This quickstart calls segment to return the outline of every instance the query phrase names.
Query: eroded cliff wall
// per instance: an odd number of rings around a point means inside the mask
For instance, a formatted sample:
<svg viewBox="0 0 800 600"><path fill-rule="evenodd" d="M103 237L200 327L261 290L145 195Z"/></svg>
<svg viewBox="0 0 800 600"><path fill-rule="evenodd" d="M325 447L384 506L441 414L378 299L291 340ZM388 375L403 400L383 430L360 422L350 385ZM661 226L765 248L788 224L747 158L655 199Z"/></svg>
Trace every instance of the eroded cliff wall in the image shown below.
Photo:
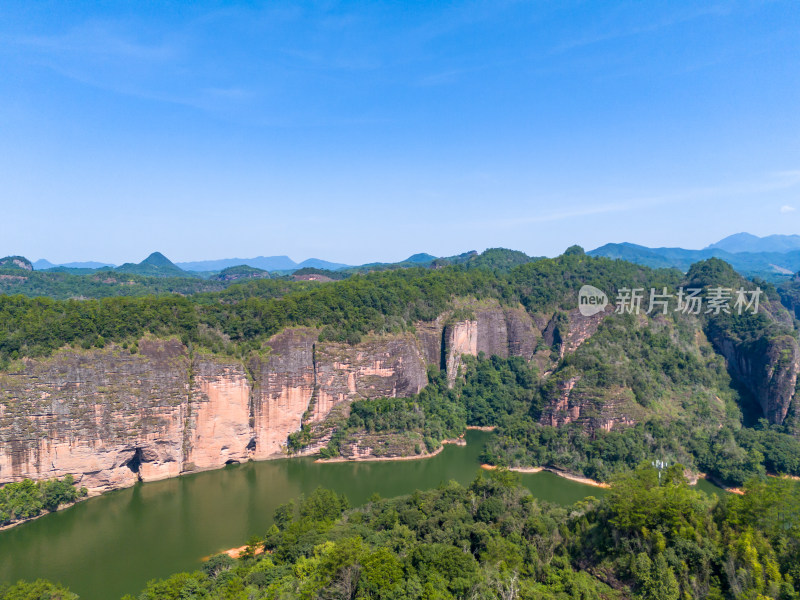
<svg viewBox="0 0 800 600"><path fill-rule="evenodd" d="M541 334L524 310L483 302L472 320L448 323L445 316L433 323L419 323L415 332L369 337L356 346L318 341L318 331L310 328L289 328L270 339L270 353L243 361L198 352L192 353L177 340L141 339L136 354L119 347L88 350L64 349L45 359L26 360L22 369L0 375L0 484L28 478L39 479L73 474L94 493L131 485L138 480L151 481L252 459L264 459L283 455L288 435L301 427L302 422L321 422L335 406L359 398L406 396L419 392L427 382L426 366L444 364L454 378L463 353L532 356Z"/></svg>
<svg viewBox="0 0 800 600"><path fill-rule="evenodd" d="M0 373L0 484L27 478L40 479L71 474L94 493L221 466L227 463L284 456L288 436L304 423L318 423L353 399L409 395L419 392L427 382L427 365L445 368L452 383L458 375L463 355L518 356L539 361L543 374L553 367L552 357L571 352L592 335L611 310L586 318L576 310L564 315L530 315L521 307L507 307L487 300L471 304L469 318L454 320L448 313L433 322L416 324L413 332L368 337L355 346L319 341L318 329L291 327L269 340L270 352L243 361L189 350L177 340L141 339L136 354L119 347L88 350L64 349L47 358L27 361L12 373ZM770 421L781 422L793 397L800 360L796 340L773 340L762 354L743 354L738 346L717 344L741 380L749 382ZM543 422L556 426L575 421L606 429L635 422L642 411L625 390L601 398L575 390L568 380L541 417Z"/></svg>

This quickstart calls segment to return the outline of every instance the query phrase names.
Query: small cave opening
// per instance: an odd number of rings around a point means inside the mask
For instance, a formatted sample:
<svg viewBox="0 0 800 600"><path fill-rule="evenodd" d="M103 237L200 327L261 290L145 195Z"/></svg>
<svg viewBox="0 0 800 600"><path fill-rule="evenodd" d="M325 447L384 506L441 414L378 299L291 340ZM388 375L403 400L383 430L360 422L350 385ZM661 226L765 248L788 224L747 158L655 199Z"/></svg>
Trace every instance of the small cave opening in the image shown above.
<svg viewBox="0 0 800 600"><path fill-rule="evenodd" d="M227 466L229 465L240 464L240 461L239 461L235 459L228 459L227 461L226 459L225 465Z"/></svg>
<svg viewBox="0 0 800 600"><path fill-rule="evenodd" d="M256 440L255 438L251 438L251 439L247 445L245 449L249 452L254 452L256 449Z"/></svg>
<svg viewBox="0 0 800 600"><path fill-rule="evenodd" d="M143 459L143 453L142 449L138 447L134 449L134 455L124 463L123 462L123 466L127 466L131 471L132 473L136 474L138 479L141 480L141 474L140 470Z"/></svg>

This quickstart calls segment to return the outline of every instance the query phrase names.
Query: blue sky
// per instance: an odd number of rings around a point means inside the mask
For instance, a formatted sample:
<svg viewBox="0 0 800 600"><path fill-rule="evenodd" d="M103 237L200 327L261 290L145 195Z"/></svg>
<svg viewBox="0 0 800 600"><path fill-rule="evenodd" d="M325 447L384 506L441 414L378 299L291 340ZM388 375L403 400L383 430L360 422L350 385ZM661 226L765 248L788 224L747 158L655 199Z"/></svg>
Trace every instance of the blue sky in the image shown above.
<svg viewBox="0 0 800 600"><path fill-rule="evenodd" d="M175 261L286 254L298 261L312 256L345 263L401 259L418 251L442 256L503 245L535 255L556 255L575 242L589 249L613 241L698 248L739 230L759 234L800 233L800 10L796 2L553 2L240 4L200 2L5 2L0 5L0 253L61 262L74 260L137 261L158 249Z"/></svg>

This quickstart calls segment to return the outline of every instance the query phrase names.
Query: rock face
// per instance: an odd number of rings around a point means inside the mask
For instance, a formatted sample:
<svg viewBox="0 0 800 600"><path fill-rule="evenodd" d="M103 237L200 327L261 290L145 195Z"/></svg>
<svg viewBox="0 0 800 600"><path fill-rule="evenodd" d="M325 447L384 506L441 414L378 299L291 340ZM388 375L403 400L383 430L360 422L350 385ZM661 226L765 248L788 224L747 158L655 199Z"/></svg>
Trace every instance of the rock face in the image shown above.
<svg viewBox="0 0 800 600"><path fill-rule="evenodd" d="M178 340L141 339L136 354L119 347L88 350L63 349L47 359L26 360L17 372L0 374L0 484L25 478L40 479L72 474L93 493L129 486L138 480L151 481L243 461L284 456L288 434L298 430L303 422L321 422L335 407L359 398L406 396L419 392L427 382L427 365L445 366L454 378L463 354L532 355L542 334L524 310L484 302L471 320L446 324L446 316L433 323L418 323L415 332L371 337L356 346L318 341L318 331L307 327L283 330L269 341L271 351L265 356L255 356L245 362L202 353L191 354Z"/></svg>
<svg viewBox="0 0 800 600"><path fill-rule="evenodd" d="M9 256L0 258L0 268L21 269L21 270L32 271L33 269L32 263L26 258L21 256Z"/></svg>
<svg viewBox="0 0 800 600"><path fill-rule="evenodd" d="M754 396L768 421L774 424L782 424L786 417L795 394L798 372L800 368L800 350L796 339L789 335L783 335L769 341L759 340L756 344L747 346L736 344L731 339L715 339L715 347L727 360L733 374Z"/></svg>
<svg viewBox="0 0 800 600"><path fill-rule="evenodd" d="M182 470L183 425L188 419L188 387L191 364L182 345L173 341L153 342L142 340L138 354L114 350L72 351L60 353L48 360L28 362L22 372L0 376L0 482L6 482L28 477L36 479L72 473L79 477L84 485L94 490L112 489L132 484L139 478L151 480L178 475Z"/></svg>
<svg viewBox="0 0 800 600"><path fill-rule="evenodd" d="M576 389L576 386L580 380L580 375L575 375L561 382L558 386L556 396L543 412L540 421L543 425L561 426L571 423L577 423L589 430L600 430L611 431L614 427L633 425L643 417L645 412L643 408L637 404L630 390L620 387L607 390L601 395L589 390Z"/></svg>
<svg viewBox="0 0 800 600"><path fill-rule="evenodd" d="M503 307L489 305L474 309L475 318L446 325L443 330L444 356L443 366L446 370L451 385L457 376L461 362L461 356L465 354L475 356L482 353L488 356L496 355L505 358L511 356L521 356L531 360L542 337L542 333L536 326L533 318L520 307Z"/></svg>
<svg viewBox="0 0 800 600"><path fill-rule="evenodd" d="M306 423L319 423L354 399L414 395L426 385L429 365L446 369L451 384L457 378L463 355L516 356L547 362L552 351L571 352L594 333L607 312L586 318L573 311L565 315L530 315L523 309L485 301L469 305L469 318L454 320L448 313L433 322L417 323L413 332L368 337L355 346L319 341L319 330L298 327L284 330L269 340L270 352L242 360L189 351L179 340L141 339L136 354L119 347L88 350L64 349L45 359L28 360L13 373L0 373L0 485L25 478L40 479L71 474L94 493L201 470L217 468L229 463L285 456L287 437ZM778 423L785 418L797 381L800 352L794 338L787 336L771 341L760 353L720 341L717 346L756 396L769 420ZM595 429L608 429L638 421L640 408L625 390L600 396L580 387L578 378L564 381L541 420L555 426L577 421Z"/></svg>
<svg viewBox="0 0 800 600"><path fill-rule="evenodd" d="M794 322L790 313L778 301L768 298L761 305L761 313L771 325L772 330L756 339L742 339L736 331L730 328L714 326L711 321L708 335L716 350L726 358L731 373L753 396L760 406L764 416L771 424L783 424L794 401L796 414L800 408L796 399L796 387L800 365L800 347L793 332Z"/></svg>

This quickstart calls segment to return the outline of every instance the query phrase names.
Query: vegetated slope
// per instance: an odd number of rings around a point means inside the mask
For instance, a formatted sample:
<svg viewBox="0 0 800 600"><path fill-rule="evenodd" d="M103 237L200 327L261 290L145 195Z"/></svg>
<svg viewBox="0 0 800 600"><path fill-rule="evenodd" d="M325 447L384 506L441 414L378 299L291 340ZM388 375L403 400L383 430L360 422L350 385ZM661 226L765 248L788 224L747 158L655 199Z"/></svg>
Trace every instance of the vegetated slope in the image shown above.
<svg viewBox="0 0 800 600"><path fill-rule="evenodd" d="M758 277L775 282L785 281L790 274L800 270L800 250L794 250L776 251L733 252L713 245L701 250L694 250L679 248L651 248L629 243L610 243L590 251L589 255L625 260L653 268L676 268L686 272L693 263L711 258L719 258L726 261L742 274L748 277Z"/></svg>
<svg viewBox="0 0 800 600"><path fill-rule="evenodd" d="M415 454L435 449L439 440L456 435L467 425L498 426L498 433L486 456L490 462L515 466L549 466L603 480L644 460L679 461L697 471L708 472L721 482L738 485L764 470L800 474L800 443L797 438L795 388L797 383L798 347L791 320L770 289L771 298L764 298L760 314L687 315L670 309L667 313L606 315L593 327L574 313L555 311L530 364L520 357L468 360L463 363L464 377L450 382L442 375L431 372L429 386L412 399L363 400L349 405L349 415L337 411L321 424L307 425L290 439L290 447L299 448L330 438L322 455ZM753 288L723 262L715 259L693 266L682 284L709 288L718 285Z"/></svg>
<svg viewBox="0 0 800 600"><path fill-rule="evenodd" d="M29 271L0 269L0 295L22 295L30 298L44 297L62 300L70 299L105 298L120 296L129 297L139 297L151 295L189 295L204 292L218 291L225 288L226 282L204 280L194 277L158 277L117 272L109 270L94 270L85 274L75 274L64 271L53 270L43 271Z"/></svg>
<svg viewBox="0 0 800 600"><path fill-rule="evenodd" d="M460 433L467 424L498 426L498 440L486 457L500 464L554 466L604 479L645 459L678 460L733 484L766 469L797 474L795 389L798 369L797 343L790 316L781 308L774 290L768 288L759 315L687 315L673 310L649 315L611 315L611 310L583 319L577 312L577 289L589 282L615 297L620 288L675 288L680 285L754 287L718 259L696 265L685 277L673 270L655 271L625 262L587 256L575 247L559 258L533 261L508 269L454 267L379 272L324 284L309 282L298 292L285 281L259 280L193 298L176 297L66 301L0 297L0 358L8 370L20 369L20 357L44 357L65 346L100 347L111 344L107 360L121 347L135 350L143 336L178 337L174 350L187 365L208 351L219 355L219 367L244 373L255 364L268 371L279 360L289 388L314 375L295 419L285 427L301 430L290 442L293 449L317 442L325 445L327 454L348 454L355 445L363 450L369 443L392 452L411 453L434 449L444 437ZM425 375L422 356L430 364L429 385L413 398L368 400L377 393L407 395ZM368 384L383 377L380 365L393 360L387 393ZM461 353L477 355L482 346L499 358L462 359ZM277 340L272 336L299 326L310 328ZM69 350L60 350L59 360L69 364ZM305 410L314 419L300 418Z"/></svg>
<svg viewBox="0 0 800 600"><path fill-rule="evenodd" d="M421 253L413 255L406 260L395 263L370 263L341 270L346 273L368 273L378 271L420 267L443 268L441 267L460 265L466 268L485 268L507 270L515 266L534 261L539 258L530 257L519 251L502 248L492 248L480 253L473 251L466 252L459 255L447 257L435 257L426 253Z"/></svg>
<svg viewBox="0 0 800 600"><path fill-rule="evenodd" d="M0 259L0 270L17 270L32 271L33 267L31 263L27 258L20 256L8 256Z"/></svg>
<svg viewBox="0 0 800 600"><path fill-rule="evenodd" d="M668 271L656 272L628 263L588 258L581 254L525 264L506 273L459 267L434 270L408 269L357 276L323 285L298 282L302 291L292 291L280 298L271 297L275 290L295 290L286 282L258 280L235 286L216 295L203 295L197 299L175 296L152 298L112 298L77 302L48 300L44 298L0 297L0 306L6 326L0 334L0 360L28 356L43 356L66 344L93 345L96 338L120 342L132 340L148 332L157 335L176 335L185 341L214 349L215 340L226 339L226 351L239 355L260 347L265 340L287 326L303 325L321 328L321 339L354 343L367 333L385 333L411 327L418 321L431 321L452 307L454 298L494 299L509 305L522 304L531 312L556 308L574 308L577 304L576 290L586 280L612 293L617 283L665 285L678 282L678 273Z"/></svg>
<svg viewBox="0 0 800 600"><path fill-rule="evenodd" d="M479 475L468 488L451 481L431 490L391 499L374 498L364 506L350 509L345 498L324 488L277 508L271 529L251 538L238 561L224 553L212 557L196 571L151 581L136 598L146 600L255 598L267 600L311 598L366 598L394 600L477 598L489 600L518 599L615 599L754 598L781 600L797 598L800 578L800 483L784 479L750 482L741 496L718 498L689 488L678 465L661 471L646 466L619 480L603 499L590 498L571 507L558 507L534 500L511 473L501 470ZM21 582L0 593L0 598L75 598L55 584Z"/></svg>
<svg viewBox="0 0 800 600"><path fill-rule="evenodd" d="M795 319L800 319L800 271L788 280L778 285L777 290L783 304L790 312Z"/></svg>
<svg viewBox="0 0 800 600"><path fill-rule="evenodd" d="M115 268L115 271L123 273L132 273L136 274L160 277L191 277L191 274L179 268L160 252L153 252L140 263L127 263Z"/></svg>
<svg viewBox="0 0 800 600"><path fill-rule="evenodd" d="M786 480L751 483L744 496L722 500L689 489L678 467L661 472L644 467L631 476L618 481L611 493L601 500L589 499L569 509L539 503L517 484L514 475L503 471L480 476L468 487L446 482L437 489L388 500L375 499L364 507L348 510L345 499L325 489L275 510L275 524L262 539L253 538L243 560L236 561L226 556L213 557L200 571L150 583L139 598L143 600L188 597L225 598L235 589L257 598L369 598L383 599L528 598L554 599L575 598L657 598L667 600L683 598L794 598L800 561L798 483ZM254 555L263 546L270 554Z"/></svg>
<svg viewBox="0 0 800 600"><path fill-rule="evenodd" d="M233 281L245 279L253 279L268 278L270 277L269 272L265 270L244 265L237 265L239 266L227 267L211 278L221 281Z"/></svg>

